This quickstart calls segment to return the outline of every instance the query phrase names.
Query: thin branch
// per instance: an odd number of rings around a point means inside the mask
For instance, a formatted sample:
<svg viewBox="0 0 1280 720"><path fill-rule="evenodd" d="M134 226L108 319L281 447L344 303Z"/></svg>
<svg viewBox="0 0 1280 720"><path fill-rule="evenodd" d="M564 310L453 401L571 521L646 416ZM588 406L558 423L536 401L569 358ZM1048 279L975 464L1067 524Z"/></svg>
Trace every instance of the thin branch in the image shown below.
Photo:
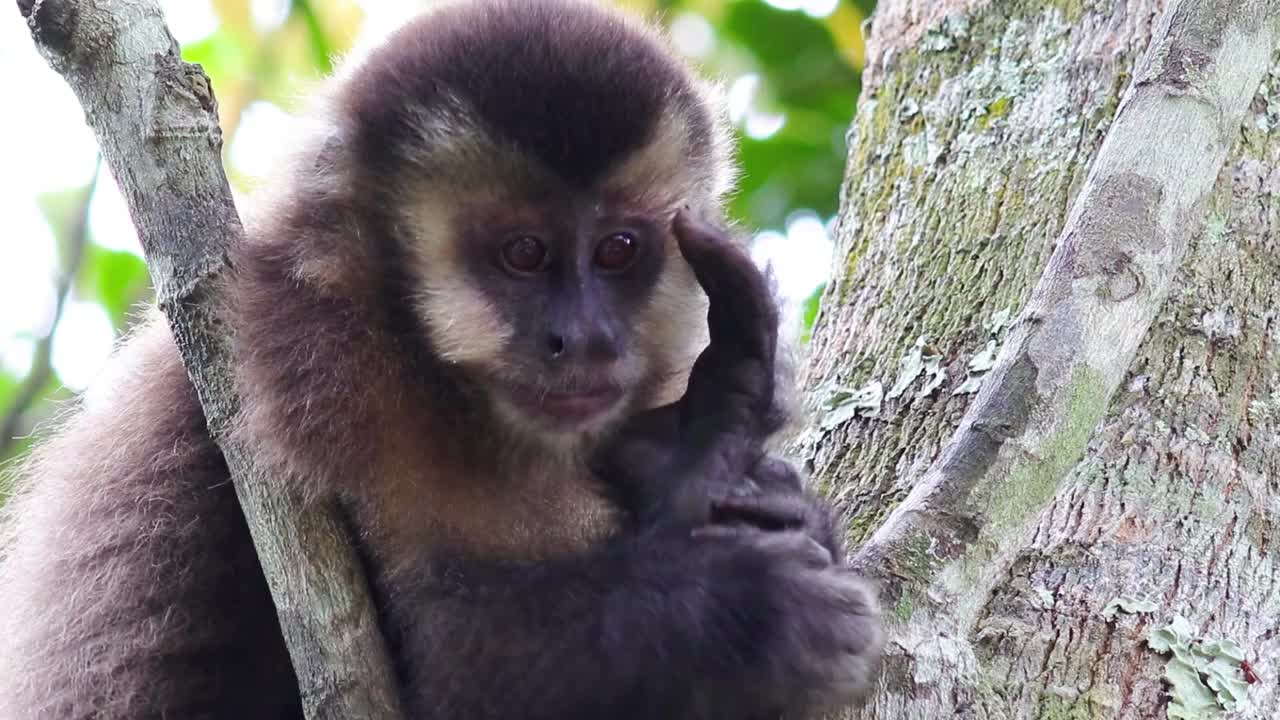
<svg viewBox="0 0 1280 720"><path fill-rule="evenodd" d="M1039 515L1079 459L1171 287L1191 237L1202 222L1208 198L1280 38L1278 0L1181 0L1168 7L1075 203L1054 252L985 384L939 458L858 554L855 564L881 580L885 603L913 607L910 626L963 637L989 591L1012 561L1023 529Z"/></svg>
<svg viewBox="0 0 1280 720"><path fill-rule="evenodd" d="M25 417L31 406L40 396L52 376L52 347L71 288L79 272L89 235L89 211L98 183L101 166L101 155L95 161L93 174L75 211L75 223L66 241L60 273L55 289L56 297L53 315L46 333L37 341L33 352L31 368L6 412L0 430L0 458L7 457L19 438Z"/></svg>
<svg viewBox="0 0 1280 720"><path fill-rule="evenodd" d="M77 94L107 162L120 184L143 245L160 307L164 311L202 405L210 431L223 453L274 599L308 718L399 718L398 696L362 568L334 508L304 503L281 489L286 486L254 460L253 448L229 432L241 408L232 381L229 334L234 331L219 316L218 298L229 274L228 249L242 240L242 229L221 161L222 136L210 81L198 67L183 62L156 0L20 0L19 5L40 51Z"/></svg>

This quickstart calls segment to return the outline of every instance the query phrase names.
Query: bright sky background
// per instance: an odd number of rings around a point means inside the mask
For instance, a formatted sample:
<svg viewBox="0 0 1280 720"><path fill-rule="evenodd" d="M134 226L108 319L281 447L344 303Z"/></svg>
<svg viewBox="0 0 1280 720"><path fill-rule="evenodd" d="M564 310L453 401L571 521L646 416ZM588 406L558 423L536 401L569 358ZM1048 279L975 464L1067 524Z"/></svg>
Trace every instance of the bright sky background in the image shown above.
<svg viewBox="0 0 1280 720"><path fill-rule="evenodd" d="M73 93L37 54L21 16L11 8L0 14L0 94L14 103L0 114L0 365L21 375L30 365L34 338L44 334L53 313L57 267L56 244L35 201L39 193L86 185L92 172L97 147ZM810 212L797 212L780 231L759 234L753 252L759 263L772 265L788 307L788 322L795 322L800 302L828 277L831 247L825 220ZM69 302L66 307L53 349L53 366L67 386L82 390L101 372L114 340L110 319L98 305L88 302ZM249 106L229 153L237 168L248 175L261 174L288 116L268 102ZM93 235L98 245L142 253L116 184L105 169L89 211ZM196 41L216 29L217 19L208 0L161 0L171 29L180 43ZM766 137L781 128L786 118L753 111L751 104L758 78L748 75L731 82L729 96L733 116L753 136ZM418 0L363 0L368 18L357 45L375 41L423 4ZM695 56L708 53L715 34L697 15L683 15L673 20L673 38L681 50ZM254 19L268 27L282 21L290 0L254 0ZM838 0L770 0L771 4L823 17L833 11Z"/></svg>

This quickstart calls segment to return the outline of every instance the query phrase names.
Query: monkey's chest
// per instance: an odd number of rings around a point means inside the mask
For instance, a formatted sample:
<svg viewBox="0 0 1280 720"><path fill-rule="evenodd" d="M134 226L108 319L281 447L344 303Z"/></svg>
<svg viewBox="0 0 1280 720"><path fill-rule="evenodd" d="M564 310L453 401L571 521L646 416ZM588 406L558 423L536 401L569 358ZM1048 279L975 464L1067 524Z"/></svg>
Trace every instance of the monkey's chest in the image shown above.
<svg viewBox="0 0 1280 720"><path fill-rule="evenodd" d="M389 568L415 566L461 555L517 562L544 560L578 553L607 538L617 527L618 513L585 468L572 467L519 473L478 473L452 467L447 475L439 471L416 481L402 481L374 492L359 524L369 551Z"/></svg>

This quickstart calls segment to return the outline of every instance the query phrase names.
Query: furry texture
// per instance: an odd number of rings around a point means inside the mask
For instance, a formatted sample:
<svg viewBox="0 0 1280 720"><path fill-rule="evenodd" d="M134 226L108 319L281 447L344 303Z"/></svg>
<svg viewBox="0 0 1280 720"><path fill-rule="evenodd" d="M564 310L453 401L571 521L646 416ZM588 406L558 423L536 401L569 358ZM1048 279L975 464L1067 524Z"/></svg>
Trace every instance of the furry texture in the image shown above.
<svg viewBox="0 0 1280 720"><path fill-rule="evenodd" d="M0 573L4 602L0 614L0 718L88 718L231 717L261 719L300 716L296 687L266 586L221 457L208 441L197 401L170 337L161 324L153 323L131 340L117 362L127 366L109 403L79 411L27 461L22 474L31 480L6 508L4 555Z"/></svg>
<svg viewBox="0 0 1280 720"><path fill-rule="evenodd" d="M762 457L762 442L777 426L774 410L776 321L767 289L747 260L698 228L679 235L668 226L678 206L716 221L732 176L723 123L702 87L647 28L595 5L573 0L486 0L441 8L412 23L338 80L327 109L233 253L237 381L244 403L241 431L293 492L343 504L367 565L411 718L751 718L849 699L865 684L879 643L873 600L860 582L840 568L829 513ZM104 404L75 415L28 465L10 517L0 568L0 716L7 718L298 717L296 688L264 582L226 475L168 334L155 323L128 343L120 359L131 371ZM498 217L559 208L581 217L641 216L656 248L644 285L617 280L601 295L625 309L634 335L612 372L630 393L616 413L567 433L532 432L484 393L487 381L530 371L512 360L520 328L507 299L477 281L460 228L495 204ZM658 426L629 424L589 469L597 445L628 414L660 406ZM658 512L686 523L638 521L676 496L693 499L704 513ZM766 492L750 502L716 502L716 494L745 478ZM691 540L687 529L702 524L755 531L709 542ZM718 246L691 269L685 260L694 237ZM721 288L711 305L712 352L705 352L708 309L698 283ZM740 299L755 308L742 323L724 321ZM567 370L555 382L573 387L588 371ZM695 356L704 380L685 393ZM651 461L617 463L648 447ZM690 416L703 431L681 431Z"/></svg>

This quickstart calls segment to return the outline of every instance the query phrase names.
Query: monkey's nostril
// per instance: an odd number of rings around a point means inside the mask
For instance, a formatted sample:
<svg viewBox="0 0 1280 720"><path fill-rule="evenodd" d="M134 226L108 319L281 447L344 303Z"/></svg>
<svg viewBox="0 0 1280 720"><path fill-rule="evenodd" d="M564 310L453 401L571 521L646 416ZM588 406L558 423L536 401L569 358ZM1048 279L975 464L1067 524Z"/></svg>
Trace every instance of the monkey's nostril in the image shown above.
<svg viewBox="0 0 1280 720"><path fill-rule="evenodd" d="M563 337L558 335L553 335L548 338L548 349L552 358L558 358L565 353L565 342Z"/></svg>

